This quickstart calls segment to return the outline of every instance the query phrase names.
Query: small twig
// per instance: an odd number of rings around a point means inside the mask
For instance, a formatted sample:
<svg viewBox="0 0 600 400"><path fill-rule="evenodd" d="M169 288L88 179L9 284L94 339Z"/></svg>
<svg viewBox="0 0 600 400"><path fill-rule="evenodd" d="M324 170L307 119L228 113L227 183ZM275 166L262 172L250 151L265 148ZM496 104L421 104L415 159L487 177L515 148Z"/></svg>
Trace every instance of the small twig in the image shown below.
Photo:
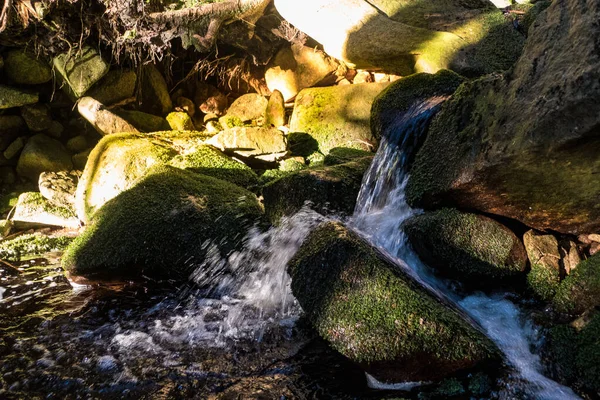
<svg viewBox="0 0 600 400"><path fill-rule="evenodd" d="M0 15L0 32L3 32L7 27L10 20L10 13L12 6L12 0L4 0L4 2Z"/></svg>

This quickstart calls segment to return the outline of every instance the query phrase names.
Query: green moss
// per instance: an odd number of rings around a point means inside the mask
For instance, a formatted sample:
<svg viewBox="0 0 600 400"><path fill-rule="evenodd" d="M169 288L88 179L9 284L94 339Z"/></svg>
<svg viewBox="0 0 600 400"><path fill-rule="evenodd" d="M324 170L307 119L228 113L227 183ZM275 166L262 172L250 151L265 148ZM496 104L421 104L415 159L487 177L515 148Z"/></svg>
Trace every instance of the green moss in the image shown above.
<svg viewBox="0 0 600 400"><path fill-rule="evenodd" d="M333 148L329 153L324 159L324 165L329 166L341 164L345 163L350 162L356 159L371 156L373 156L373 153L367 151L355 149L339 147L337 148Z"/></svg>
<svg viewBox="0 0 600 400"><path fill-rule="evenodd" d="M600 254L597 254L578 264L576 268L559 285L553 300L553 304L556 310L562 313L579 314L592 309L600 304Z"/></svg>
<svg viewBox="0 0 600 400"><path fill-rule="evenodd" d="M194 151L187 154L174 157L169 164L180 169L186 169L201 174L228 181L240 186L245 187L255 186L258 182L256 174L246 165L227 156L220 151L209 146L205 145L197 147Z"/></svg>
<svg viewBox="0 0 600 400"><path fill-rule="evenodd" d="M443 209L438 211L418 215L406 221L403 226L412 245L422 259L442 274L459 280L470 285L481 287L506 283L513 283L522 276L526 265L526 253L520 241L510 230L494 220L475 214L465 213L452 209Z"/></svg>
<svg viewBox="0 0 600 400"><path fill-rule="evenodd" d="M490 392L492 388L492 384L489 376L481 372L475 374L469 379L468 388L469 393L475 396L482 396Z"/></svg>
<svg viewBox="0 0 600 400"><path fill-rule="evenodd" d="M20 196L21 202L21 206L29 208L33 210L38 210L67 219L76 217L75 209L58 206L54 204L46 199L38 192L30 192L28 193L24 193Z"/></svg>
<svg viewBox="0 0 600 400"><path fill-rule="evenodd" d="M252 193L228 182L167 166L157 166L152 169L132 187L106 203L95 214L83 233L70 245L63 257L62 265L72 275L102 280L137 278L144 276L161 278L166 277L178 279L187 277L190 271L203 262L209 242L216 245L223 256L239 245L249 225L261 217L262 210L256 198Z"/></svg>
<svg viewBox="0 0 600 400"><path fill-rule="evenodd" d="M221 126L225 129L228 129L236 127L243 127L247 125L242 121L239 117L230 115L226 115L218 119Z"/></svg>
<svg viewBox="0 0 600 400"><path fill-rule="evenodd" d="M172 130L179 131L191 131L195 130L194 124L191 118L187 113L183 112L171 112L165 117L168 123Z"/></svg>
<svg viewBox="0 0 600 400"><path fill-rule="evenodd" d="M63 236L55 237L51 237L37 233L23 235L11 240L0 242L0 259L15 262L21 261L24 257L43 254L52 251L62 251L72 242L73 238Z"/></svg>
<svg viewBox="0 0 600 400"><path fill-rule="evenodd" d="M522 5L520 11L525 11L526 13L520 22L520 24L524 32L528 33L530 28L533 24L539 15L550 6L552 2L549 0L540 0L533 4L528 4Z"/></svg>
<svg viewBox="0 0 600 400"><path fill-rule="evenodd" d="M544 301L551 301L555 295L560 283L560 279L559 272L550 269L542 265L535 263L531 263L531 270L527 276L527 283L530 290L534 293L536 297Z"/></svg>
<svg viewBox="0 0 600 400"><path fill-rule="evenodd" d="M6 193L1 195L0 198L0 214L4 215L6 213L10 211L17 203L19 193L15 192L9 192L11 193Z"/></svg>
<svg viewBox="0 0 600 400"><path fill-rule="evenodd" d="M292 291L320 335L328 341L335 350L366 367L369 372L378 371L380 376L386 369L388 381L394 379L421 380L438 379L461 368L468 368L482 360L496 358L496 351L489 340L466 322L455 312L439 302L416 283L401 274L378 253L362 241L358 236L337 223L325 223L312 232L289 265L288 270L292 278Z"/></svg>
<svg viewBox="0 0 600 400"><path fill-rule="evenodd" d="M288 146L293 156L298 156L307 157L318 150L319 146L317 141L310 135L306 133L300 132L290 132L287 138L288 142Z"/></svg>
<svg viewBox="0 0 600 400"><path fill-rule="evenodd" d="M142 112L133 110L121 110L116 113L136 128L142 132L170 131L170 126L165 118Z"/></svg>
<svg viewBox="0 0 600 400"><path fill-rule="evenodd" d="M4 60L4 69L7 76L17 84L41 84L50 81L52 78L52 70L47 63L35 57L36 56L18 49L9 51Z"/></svg>

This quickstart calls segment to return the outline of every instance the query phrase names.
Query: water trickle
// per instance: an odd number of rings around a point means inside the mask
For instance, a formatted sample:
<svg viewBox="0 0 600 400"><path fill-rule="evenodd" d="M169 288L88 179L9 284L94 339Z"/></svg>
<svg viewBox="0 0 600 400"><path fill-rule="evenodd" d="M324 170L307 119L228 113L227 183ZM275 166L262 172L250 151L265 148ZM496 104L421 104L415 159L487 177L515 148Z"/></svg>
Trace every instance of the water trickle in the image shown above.
<svg viewBox="0 0 600 400"><path fill-rule="evenodd" d="M532 343L538 338L538 333L533 324L525 319L517 306L502 295L489 296L479 293L462 298L451 290L446 283L433 275L431 270L423 264L411 249L401 228L403 222L420 211L409 207L405 198L405 188L408 177L408 169L418 142L426 131L426 127L445 98L435 97L413 105L385 132L374 160L364 177L354 214L349 224L368 241L396 260L400 267L439 296L449 299L478 323L504 354L507 361L516 372L516 381L520 382L519 397L544 400L561 399L580 399L573 391L544 376L539 356L531 352ZM385 389L388 385L367 379L372 387ZM500 394L499 398L510 398L510 396Z"/></svg>

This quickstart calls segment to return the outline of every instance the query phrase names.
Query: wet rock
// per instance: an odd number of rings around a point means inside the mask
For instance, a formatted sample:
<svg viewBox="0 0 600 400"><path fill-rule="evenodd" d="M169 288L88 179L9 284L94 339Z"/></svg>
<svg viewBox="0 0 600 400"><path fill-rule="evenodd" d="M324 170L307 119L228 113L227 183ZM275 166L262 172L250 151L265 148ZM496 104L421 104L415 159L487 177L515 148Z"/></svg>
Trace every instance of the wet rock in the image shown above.
<svg viewBox="0 0 600 400"><path fill-rule="evenodd" d="M238 246L248 226L261 216L262 210L255 196L246 190L227 182L171 167L157 166L131 187L103 205L94 215L85 231L69 247L62 258L62 264L71 276L80 276L95 280L113 280L139 278L143 276L166 278L187 279L191 271L205 259L207 248L198 244L208 241L217 244L223 256Z"/></svg>
<svg viewBox="0 0 600 400"><path fill-rule="evenodd" d="M498 359L498 353L494 346L482 333L467 322L460 313L443 302L412 280L375 249L371 247L355 234L338 223L330 222L322 225L311 233L289 265L288 270L292 279L292 291L319 334L336 350L360 365L371 375L381 382L407 382L439 380L457 371L473 367L484 362Z"/></svg>
<svg viewBox="0 0 600 400"><path fill-rule="evenodd" d="M32 234L25 234L13 239L4 241L0 243L0 258L9 261L19 261L23 258L34 255L38 256L51 251L63 251L72 240L72 238L64 236L52 237L38 233Z"/></svg>
<svg viewBox="0 0 600 400"><path fill-rule="evenodd" d="M45 172L40 174L38 185L41 195L50 202L58 206L65 208L74 209L75 203L75 197L77 185L81 173L76 171L63 171L59 172Z"/></svg>
<svg viewBox="0 0 600 400"><path fill-rule="evenodd" d="M235 127L220 132L206 141L207 144L214 146L225 152L231 152L246 157L274 154L286 152L286 143L283 135L278 129L270 127Z"/></svg>
<svg viewBox="0 0 600 400"><path fill-rule="evenodd" d="M10 160L17 156L18 154L25 145L26 141L26 137L19 137L13 141L4 151L3 153L4 157L8 160Z"/></svg>
<svg viewBox="0 0 600 400"><path fill-rule="evenodd" d="M552 302L555 308L558 312L576 315L579 315L600 305L600 254L597 254L578 264L574 271L561 282L556 291L556 294Z"/></svg>
<svg viewBox="0 0 600 400"><path fill-rule="evenodd" d="M33 85L45 83L52 79L52 71L49 65L34 55L19 49L9 51L4 59L4 70L7 77L16 84L22 84Z"/></svg>
<svg viewBox="0 0 600 400"><path fill-rule="evenodd" d="M339 147L355 148L368 151L376 150L377 141L371 132L370 123L370 110L374 99L388 84L384 83L378 84L366 84L305 89L297 95L290 123L290 131L306 133L313 137L317 142L321 152L326 155L332 148Z"/></svg>
<svg viewBox="0 0 600 400"><path fill-rule="evenodd" d="M149 138L134 134L111 134L101 139L90 154L77 188L76 199L76 209L78 217L87 224L95 211L108 201L127 189L131 188L138 179L145 175L150 168L155 165L168 163L176 154L175 150L164 144L156 142Z"/></svg>
<svg viewBox="0 0 600 400"><path fill-rule="evenodd" d="M171 130L182 131L190 131L195 130L194 124L191 118L187 113L183 112L172 112L167 115L166 119L169 125Z"/></svg>
<svg viewBox="0 0 600 400"><path fill-rule="evenodd" d="M148 133L169 130L170 126L166 119L161 117L134 110L120 110L115 113L142 132L146 132Z"/></svg>
<svg viewBox="0 0 600 400"><path fill-rule="evenodd" d="M269 98L265 115L265 125L268 126L280 127L285 125L286 121L286 113L283 96L281 92L277 90L274 90Z"/></svg>
<svg viewBox="0 0 600 400"><path fill-rule="evenodd" d="M30 138L22 151L17 164L17 172L20 176L28 179L33 182L37 182L39 177L40 173L45 172L69 171L73 169L71 157L67 151L61 143L43 134L38 134Z"/></svg>
<svg viewBox="0 0 600 400"><path fill-rule="evenodd" d="M164 116L170 112L173 108L172 101L169 95L167 85L162 75L154 65L150 64L143 67L142 71L141 90L141 110L147 113L160 116Z"/></svg>
<svg viewBox="0 0 600 400"><path fill-rule="evenodd" d="M91 47L85 47L79 51L71 51L56 56L53 60L53 64L56 71L65 83L65 87L69 93L76 99L81 97L97 82L109 72L109 65L103 60L98 51Z"/></svg>
<svg viewBox="0 0 600 400"><path fill-rule="evenodd" d="M411 244L421 259L441 274L465 283L469 288L493 288L505 284L513 285L523 278L527 262L527 255L521 242L512 231L501 224L485 216L461 212L453 209L444 209L439 211L417 215L406 221L403 226Z"/></svg>
<svg viewBox="0 0 600 400"><path fill-rule="evenodd" d="M38 102L38 94L24 91L4 85L0 85L0 109L5 109L24 106L24 105L33 104Z"/></svg>
<svg viewBox="0 0 600 400"><path fill-rule="evenodd" d="M248 166L224 154L220 151L208 145L202 145L195 148L183 155L178 155L171 160L170 165L182 169L189 170L196 173L216 178L233 183L242 187L248 188L257 184L257 176Z"/></svg>
<svg viewBox="0 0 600 400"><path fill-rule="evenodd" d="M291 215L298 211L308 200L313 208L322 213L338 213L351 215L354 209L364 173L368 169L373 157L365 157L348 163L329 167L311 168L286 175L270 183L263 188L263 193L266 217L273 223L277 223L282 216Z"/></svg>
<svg viewBox="0 0 600 400"><path fill-rule="evenodd" d="M137 76L134 71L128 71L117 70L113 71L110 71L89 91L88 95L103 104L110 105L133 97L135 93L135 87Z"/></svg>
<svg viewBox="0 0 600 400"><path fill-rule="evenodd" d="M38 192L27 192L21 194L16 205L12 219L16 224L21 223L31 223L35 224L75 228L79 227L79 221L72 207L62 207L54 204L47 200Z"/></svg>
<svg viewBox="0 0 600 400"><path fill-rule="evenodd" d="M501 76L495 75L464 83L442 109L431 124L425 143L417 155L406 189L408 204L422 208L436 208L444 205L477 210L513 218L539 230L553 230L563 233L577 234L600 231L600 211L597 200L600 196L597 171L600 166L600 141L597 128L600 123L600 86L596 84L600 78L600 60L597 55L597 41L600 29L596 22L600 17L600 7L582 8L575 0L567 0L563 3L555 2L539 16L529 36L523 54L509 75Z"/></svg>
<svg viewBox="0 0 600 400"><path fill-rule="evenodd" d="M555 293L560 282L560 261L561 257L557 239L552 235L544 235L531 230L524 234L523 240L531 266L531 270L527 278L529 286L536 295L540 298L547 301L551 300Z"/></svg>
<svg viewBox="0 0 600 400"><path fill-rule="evenodd" d="M267 107L268 101L265 97L255 93L250 93L241 96L233 102L227 111L226 117L239 120L243 122L255 121L264 119L265 113ZM223 123L220 118L221 124L225 127Z"/></svg>
<svg viewBox="0 0 600 400"><path fill-rule="evenodd" d="M323 52L313 48L299 44L294 44L290 47L285 47L280 50L269 64L265 73L265 78L268 88L272 91L278 90L282 93L283 97L286 101L293 99L302 89L314 86L328 76L333 74L339 65Z"/></svg>
<svg viewBox="0 0 600 400"><path fill-rule="evenodd" d="M84 97L79 100L77 107L80 114L95 128L97 132L104 136L110 134L128 132L138 132L138 130L131 124L121 117L105 108L103 104L90 97Z"/></svg>
<svg viewBox="0 0 600 400"><path fill-rule="evenodd" d="M38 104L24 105L21 109L21 115L26 124L29 129L34 132L38 132L43 131L49 129L52 123L52 118L49 107L45 104L36 103Z"/></svg>

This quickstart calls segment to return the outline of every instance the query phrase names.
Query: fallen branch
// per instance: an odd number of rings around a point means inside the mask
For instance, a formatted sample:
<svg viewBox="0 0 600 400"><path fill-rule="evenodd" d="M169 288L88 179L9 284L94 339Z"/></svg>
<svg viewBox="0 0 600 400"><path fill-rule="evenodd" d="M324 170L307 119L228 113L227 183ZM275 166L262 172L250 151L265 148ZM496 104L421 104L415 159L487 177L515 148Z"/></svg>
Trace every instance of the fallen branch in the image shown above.
<svg viewBox="0 0 600 400"><path fill-rule="evenodd" d="M6 261L0 259L0 267L3 267L9 271L16 274L21 274L22 272L16 267L12 265Z"/></svg>

